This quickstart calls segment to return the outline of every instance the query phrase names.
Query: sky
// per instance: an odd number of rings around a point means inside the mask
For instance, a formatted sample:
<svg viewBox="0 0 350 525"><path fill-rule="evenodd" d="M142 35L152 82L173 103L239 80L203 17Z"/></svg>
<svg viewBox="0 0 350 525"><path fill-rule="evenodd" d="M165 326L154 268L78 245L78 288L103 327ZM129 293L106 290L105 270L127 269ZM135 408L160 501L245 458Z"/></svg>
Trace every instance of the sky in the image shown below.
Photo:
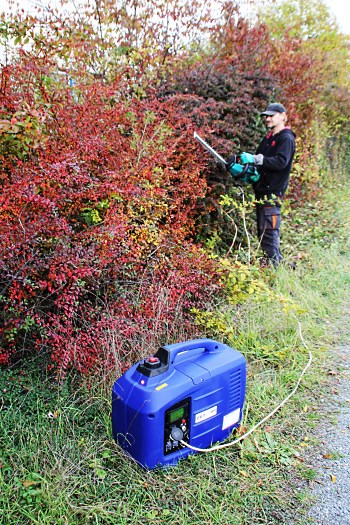
<svg viewBox="0 0 350 525"><path fill-rule="evenodd" d="M350 0L325 0L326 5L327 4L331 11L336 17L338 23L340 27L343 32L350 35Z"/></svg>
<svg viewBox="0 0 350 525"><path fill-rule="evenodd" d="M343 32L350 35L350 0L324 0L327 5L329 6L330 10L335 16L340 27ZM36 3L36 0L13 0L21 7L27 10L34 4ZM8 4L8 0L0 0L0 11L6 10L6 4ZM49 0L43 0L42 3L46 4ZM50 0L51 5L56 2L54 0ZM75 0L71 0L73 5ZM37 4L41 2L38 0Z"/></svg>

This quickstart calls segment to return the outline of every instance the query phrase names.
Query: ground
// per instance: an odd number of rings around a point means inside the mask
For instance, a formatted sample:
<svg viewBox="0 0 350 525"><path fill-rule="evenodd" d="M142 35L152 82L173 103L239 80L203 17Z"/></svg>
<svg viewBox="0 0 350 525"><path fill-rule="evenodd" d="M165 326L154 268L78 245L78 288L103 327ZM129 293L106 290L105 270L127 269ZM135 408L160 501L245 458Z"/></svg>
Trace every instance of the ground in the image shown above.
<svg viewBox="0 0 350 525"><path fill-rule="evenodd" d="M316 428L316 435L319 441L318 453L310 460L317 472L316 478L310 483L311 493L315 499L315 503L310 512L310 517L315 525L350 525L350 519L350 373L350 344L342 344L336 346L332 351L329 363L329 384L325 396L319 399L318 408L323 413L322 423ZM349 343L350 307L340 327L343 337Z"/></svg>

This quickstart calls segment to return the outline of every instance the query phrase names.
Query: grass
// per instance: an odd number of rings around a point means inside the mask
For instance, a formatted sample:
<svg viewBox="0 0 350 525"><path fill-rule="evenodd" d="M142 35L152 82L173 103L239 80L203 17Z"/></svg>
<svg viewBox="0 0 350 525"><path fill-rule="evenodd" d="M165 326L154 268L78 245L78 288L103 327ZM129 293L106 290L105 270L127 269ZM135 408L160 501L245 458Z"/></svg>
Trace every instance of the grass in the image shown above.
<svg viewBox="0 0 350 525"><path fill-rule="evenodd" d="M0 372L0 525L109 525L249 525L298 524L307 523L306 513L309 503L308 484L317 474L308 465L308 452L317 446L312 430L319 422L318 394L327 383L330 364L328 348L350 331L347 317L342 316L342 308L350 282L349 211L350 197L342 195L341 217L334 217L317 228L306 242L305 233L292 230L293 248L285 245L285 252L292 257L301 241L302 257L294 272L287 265L267 272L262 276L269 281L275 301L251 300L238 307L221 305L215 313L223 325L232 328L228 334L203 327L203 335L225 338L248 358L247 397L243 427L250 428L291 392L309 357L305 345L314 353L314 361L295 396L271 419L240 445L213 453L194 455L167 470L145 471L125 457L112 440L110 424L110 384L88 386L71 377L60 387L43 370L38 359L32 359ZM334 224L342 225L334 238ZM313 220L317 220L317 213L313 210Z"/></svg>
<svg viewBox="0 0 350 525"><path fill-rule="evenodd" d="M70 397L68 390L59 392L52 388L49 378L43 379L32 362L33 369L24 374L13 370L3 374L1 383L5 394L1 423L1 506L0 523L5 525L33 523L52 524L115 523L119 524L170 523L192 524L204 522L210 524L253 523L246 518L249 513L257 522L267 513L281 520L281 513L286 504L286 499L279 489L287 481L277 442L261 443L266 448L263 454L235 449L213 455L197 455L166 471L146 472L126 459L114 445L110 435L108 401L90 395L82 389ZM259 490L250 490L253 485ZM288 450L288 457L294 453ZM29 378L31 382L27 391Z"/></svg>

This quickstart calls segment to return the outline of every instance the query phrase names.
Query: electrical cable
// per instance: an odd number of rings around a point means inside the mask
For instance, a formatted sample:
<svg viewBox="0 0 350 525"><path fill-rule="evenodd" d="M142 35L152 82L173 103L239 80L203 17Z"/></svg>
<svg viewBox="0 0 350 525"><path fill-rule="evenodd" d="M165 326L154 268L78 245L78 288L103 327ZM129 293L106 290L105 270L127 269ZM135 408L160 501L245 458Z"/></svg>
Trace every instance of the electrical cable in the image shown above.
<svg viewBox="0 0 350 525"><path fill-rule="evenodd" d="M266 416L259 422L253 426L250 430L243 435L233 441L229 443L218 445L205 449L195 447L181 440L180 443L186 447L194 451L199 452L211 452L222 449L230 447L238 443L247 437L259 428L263 424L275 414L279 409L283 407L286 403L295 393L299 387L302 379L312 362L313 356L310 350L303 337L301 328L301 324L298 320L299 334L300 338L304 347L308 350L309 355L309 359L300 376L294 388L288 396L271 412Z"/></svg>

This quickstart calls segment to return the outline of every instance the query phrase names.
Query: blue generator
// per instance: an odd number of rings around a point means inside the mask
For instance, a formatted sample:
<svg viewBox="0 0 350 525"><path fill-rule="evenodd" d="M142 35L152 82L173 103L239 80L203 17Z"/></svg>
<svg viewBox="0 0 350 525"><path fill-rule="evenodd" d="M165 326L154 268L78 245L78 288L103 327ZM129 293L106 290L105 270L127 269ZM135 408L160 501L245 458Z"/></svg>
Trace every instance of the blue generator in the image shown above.
<svg viewBox="0 0 350 525"><path fill-rule="evenodd" d="M184 443L200 448L209 448L213 443L224 441L241 421L245 395L246 377L246 361L242 354L228 346L210 339L199 339L164 346L153 355L135 364L114 383L112 391L112 428L115 441L132 458L147 469L175 465L179 460L193 453Z"/></svg>

